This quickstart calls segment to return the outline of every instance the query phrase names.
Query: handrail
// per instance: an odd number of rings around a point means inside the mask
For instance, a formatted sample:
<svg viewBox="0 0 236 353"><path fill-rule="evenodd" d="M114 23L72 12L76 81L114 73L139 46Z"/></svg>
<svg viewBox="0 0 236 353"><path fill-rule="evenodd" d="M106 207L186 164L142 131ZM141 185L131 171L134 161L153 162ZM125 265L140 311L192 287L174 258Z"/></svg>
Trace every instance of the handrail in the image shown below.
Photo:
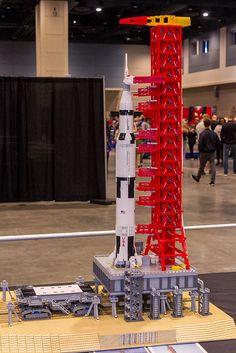
<svg viewBox="0 0 236 353"><path fill-rule="evenodd" d="M87 231L81 232L59 233L40 234L22 235L16 235L0 236L0 242L22 241L35 240L59 239L72 238L88 237L99 236L106 236L115 235L115 230L105 230L101 231ZM231 228L236 227L236 223L233 223L229 224L223 224L203 225L185 226L184 229L187 230L195 230L208 229L227 228Z"/></svg>

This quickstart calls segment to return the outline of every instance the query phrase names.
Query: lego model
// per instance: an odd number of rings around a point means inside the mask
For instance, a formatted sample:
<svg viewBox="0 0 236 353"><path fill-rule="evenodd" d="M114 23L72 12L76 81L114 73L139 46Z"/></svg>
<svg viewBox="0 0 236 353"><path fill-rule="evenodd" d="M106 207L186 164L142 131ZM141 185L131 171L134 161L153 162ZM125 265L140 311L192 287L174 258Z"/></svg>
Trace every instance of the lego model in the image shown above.
<svg viewBox="0 0 236 353"><path fill-rule="evenodd" d="M138 305L146 297L150 305L148 309L151 320L160 318L160 314L166 314L167 310L171 310L174 317L183 317L183 291L188 291L191 299L191 311L196 312L196 299L200 291L202 303L199 307L199 312L203 315L209 314L209 289L205 288L203 282L200 286L196 269L190 266L186 246L186 237L184 231L182 216L182 82L182 26L190 26L190 19L172 16L157 16L153 17L143 16L144 17L121 19L120 24L143 25L153 26L151 30L151 76L139 77L129 76L126 59L123 91L120 104L120 132L118 136L116 172L117 176L116 241L115 252L110 256L95 256L93 266L96 281L107 289L113 304L113 312L116 316L115 304L124 299L125 304L124 315L126 321L142 320L142 305ZM143 131L138 132L138 138L150 141L138 146L138 152L143 153L147 152L151 154L151 166L147 168L139 168L138 173L140 177L150 178L150 180L138 183L137 190L145 192L149 192L149 196L140 196L137 201L138 204L151 208L151 223L146 225L137 225L136 232L147 235L147 242L144 252L140 254L135 250L134 229L134 186L135 144L133 136L133 110L130 89L130 84L137 83L151 83L147 87L138 89L138 97L150 96L150 100L139 104L138 109L151 119L151 128Z"/></svg>
<svg viewBox="0 0 236 353"><path fill-rule="evenodd" d="M51 318L53 312L60 312L66 315L72 314L75 316L87 316L93 313L94 317L98 318L98 304L100 304L100 298L88 284L75 283L73 284L65 285L31 286L22 287L15 290L16 302L20 310L21 319L25 320L44 319Z"/></svg>
<svg viewBox="0 0 236 353"><path fill-rule="evenodd" d="M190 19L186 18L170 16L159 16L155 17L146 17L146 25L152 25L151 32L151 75L161 75L165 81L160 85L152 85L144 89L139 89L137 95L141 97L149 96L152 98L144 103L139 103L138 109L151 119L151 129L144 131L140 131L138 139L148 139L148 143L140 144L137 150L141 153L151 153L151 168L139 168L138 173L139 177L150 177L150 182L142 182L136 187L140 191L149 192L151 196L140 196L137 202L139 205L151 207L151 223L137 225L137 233L148 235L144 254L147 255L150 251L158 256L162 270L166 270L168 265L176 266L176 258L181 259L182 264L188 270L190 266L186 246L186 238L183 225L182 208L182 92L182 26L190 26ZM135 19L123 19L121 23L128 24L141 22Z"/></svg>
<svg viewBox="0 0 236 353"><path fill-rule="evenodd" d="M89 286L80 276L75 283L65 285L23 286L18 288L12 293L6 280L1 281L2 295L0 310L8 324L0 324L0 353L30 352L84 352L127 347L202 341L220 339L236 339L236 328L233 319L209 303L210 291L198 277L196 269L190 265L187 253L185 236L182 217L182 126L181 121L182 99L181 69L182 27L190 24L190 19L171 16L142 17L120 20L122 24L133 24L153 26L151 30L151 76L129 76L126 55L123 89L120 105L120 129L117 144L116 179L117 185L115 250L109 255L95 255L93 262L94 282ZM151 164L149 168L138 168L138 176L147 178L136 186L138 191L149 192L148 196L140 196L136 203L151 208L151 224L140 224L135 228L135 160L136 147L133 126L133 107L130 86L139 83L151 84L144 88L139 88L137 94L141 97L150 96L149 101L140 103L139 107L151 120L151 129L138 132L138 138L148 141L137 148L140 153L148 152L151 156ZM147 235L147 241L144 251L135 242L135 233ZM34 320L53 318L42 325ZM99 323L88 316L93 315L97 320L100 313L101 319ZM23 325L21 319L31 321Z"/></svg>
<svg viewBox="0 0 236 353"><path fill-rule="evenodd" d="M116 151L117 155L116 160L116 179L117 187L116 210L116 245L114 255L114 264L118 267L128 267L132 258L135 260L136 253L135 252L135 200L134 196L135 188L135 176L136 172L135 167L135 162L136 148L135 137L133 129L133 109L132 96L130 90L130 86L127 82L126 78L128 74L127 54L126 56L125 73L124 77L123 90L120 103L120 107L119 128L120 132L117 140Z"/></svg>
<svg viewBox="0 0 236 353"><path fill-rule="evenodd" d="M9 301L7 304L8 318L8 326L12 327L13 323L13 314L14 314L17 320L18 321L20 322L21 321L16 311L15 306L13 302Z"/></svg>
<svg viewBox="0 0 236 353"><path fill-rule="evenodd" d="M98 304L102 308L101 298L96 291L100 285L107 294L113 317L117 317L117 307L122 307L125 321L141 321L143 312L148 311L150 319L158 319L169 310L174 317L183 317L183 292L188 292L191 303L191 311L196 312L197 308L196 301L198 296L198 312L202 315L209 315L209 291L199 279L196 269L189 264L182 218L182 162L181 121L182 99L181 72L182 27L190 24L189 19L170 16L155 16L120 20L121 24L143 24L152 25L151 32L151 76L129 76L126 54L123 88L120 104L120 129L117 142L116 171L117 194L116 203L116 234L115 249L110 256L94 256L93 271L95 275L95 289L80 282L65 286L26 286L15 290L16 303L23 320L51 318L53 312L59 312L68 315L82 316L92 314L98 319ZM140 177L147 177L151 180L139 183L137 189L144 192L149 192L150 196L140 196L137 203L151 208L151 224L135 226L135 159L136 147L133 126L133 105L130 84L147 83L151 85L138 90L139 97L150 96L150 100L144 103L139 103L139 107L151 120L151 129L139 132L138 138L150 141L137 147L140 153L147 152L151 153L151 167L141 168L137 172ZM140 252L135 245L135 232L147 235L147 242L144 252ZM7 282L1 282L4 299L9 291Z"/></svg>
<svg viewBox="0 0 236 353"><path fill-rule="evenodd" d="M151 77L147 76L143 77L136 77L128 75L128 70L127 53L125 56L125 66L123 88L120 104L119 125L119 134L116 147L116 180L117 186L116 209L116 240L115 249L111 256L116 267L134 267L137 265L141 265L141 257L137 255L135 248L135 180L136 170L135 166L136 158L136 145L133 125L133 108L132 95L130 91L130 84L153 82L158 83L162 82L162 79L158 77Z"/></svg>

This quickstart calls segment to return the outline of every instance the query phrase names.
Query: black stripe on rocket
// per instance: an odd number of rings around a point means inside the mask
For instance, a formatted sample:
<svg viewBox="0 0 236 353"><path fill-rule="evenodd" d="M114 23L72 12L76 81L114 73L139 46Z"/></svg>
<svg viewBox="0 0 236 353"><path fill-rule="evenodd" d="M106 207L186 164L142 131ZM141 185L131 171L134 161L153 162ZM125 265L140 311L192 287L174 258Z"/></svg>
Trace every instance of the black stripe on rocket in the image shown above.
<svg viewBox="0 0 236 353"><path fill-rule="evenodd" d="M133 116L133 110L120 110L119 113L121 115L129 115Z"/></svg>
<svg viewBox="0 0 236 353"><path fill-rule="evenodd" d="M128 237L128 259L132 256L136 255L135 254L134 238L135 237L132 236ZM117 236L116 239L116 257L119 252L120 246L120 236Z"/></svg>
<svg viewBox="0 0 236 353"><path fill-rule="evenodd" d="M130 133L131 141L130 139L130 144L134 144L135 142L135 137L134 133ZM118 140L125 140L126 136L126 133L120 133L119 136Z"/></svg>
<svg viewBox="0 0 236 353"><path fill-rule="evenodd" d="M120 237L118 236L116 236L116 258L118 253L119 253L120 245Z"/></svg>
<svg viewBox="0 0 236 353"><path fill-rule="evenodd" d="M129 199L134 199L135 177L123 177L121 176L116 178L117 184L117 198L121 199L121 192L122 182L128 183L128 195L127 195ZM125 237L127 241L127 258L129 259L130 257L135 255L135 243L134 245L135 237L133 236L128 236L128 233ZM127 133L130 138L130 139L126 142L131 144L131 145L135 144L135 136L133 132L131 134L128 130L125 132L121 132L118 137L119 141L125 141L127 137ZM122 241L123 236L121 235L117 235L116 238L116 258L122 246ZM133 117L133 110L120 110L120 116L129 116ZM125 263L120 266L125 266L126 264ZM129 227L127 227L128 231Z"/></svg>
<svg viewBox="0 0 236 353"><path fill-rule="evenodd" d="M127 177L117 177L117 198L121 198L121 183L124 182L128 181L128 198L134 198L134 197L135 177L125 178ZM136 255L135 254L134 237L132 236L128 236L128 259L132 256ZM119 252L121 239L121 238L122 237L118 236L116 238L116 257Z"/></svg>
<svg viewBox="0 0 236 353"><path fill-rule="evenodd" d="M128 181L128 198L134 198L134 191L135 181L135 177L129 177L131 178L123 177L117 177L117 198L121 198L121 185L122 181Z"/></svg>

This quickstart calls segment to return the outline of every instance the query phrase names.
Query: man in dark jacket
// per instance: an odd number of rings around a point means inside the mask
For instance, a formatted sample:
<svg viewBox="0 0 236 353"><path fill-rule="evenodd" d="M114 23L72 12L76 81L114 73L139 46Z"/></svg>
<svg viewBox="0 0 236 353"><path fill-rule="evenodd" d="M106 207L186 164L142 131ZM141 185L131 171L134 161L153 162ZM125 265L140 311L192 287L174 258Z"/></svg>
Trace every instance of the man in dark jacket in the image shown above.
<svg viewBox="0 0 236 353"><path fill-rule="evenodd" d="M223 144L223 158L224 176L228 176L228 160L230 149L232 154L233 160L233 174L235 174L236 176L236 123L231 117L228 122L222 126L221 135L221 140Z"/></svg>
<svg viewBox="0 0 236 353"><path fill-rule="evenodd" d="M192 175L193 180L197 182L199 182L203 171L204 171L205 166L208 161L210 162L211 178L210 185L213 186L215 185L216 170L215 165L215 152L219 143L219 139L215 132L210 129L211 122L210 119L206 118L204 120L204 124L205 130L200 134L199 138L198 147L200 154L200 166L197 175Z"/></svg>

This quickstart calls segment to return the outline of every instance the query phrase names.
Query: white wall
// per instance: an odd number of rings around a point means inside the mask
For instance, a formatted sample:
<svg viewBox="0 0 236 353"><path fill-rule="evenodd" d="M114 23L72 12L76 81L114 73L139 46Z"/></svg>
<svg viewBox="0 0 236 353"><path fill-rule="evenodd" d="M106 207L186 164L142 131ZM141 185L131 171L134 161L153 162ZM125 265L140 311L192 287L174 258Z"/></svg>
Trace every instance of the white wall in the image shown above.
<svg viewBox="0 0 236 353"><path fill-rule="evenodd" d="M35 76L36 71L35 56L35 42L26 42L4 41L0 41L0 76Z"/></svg>

